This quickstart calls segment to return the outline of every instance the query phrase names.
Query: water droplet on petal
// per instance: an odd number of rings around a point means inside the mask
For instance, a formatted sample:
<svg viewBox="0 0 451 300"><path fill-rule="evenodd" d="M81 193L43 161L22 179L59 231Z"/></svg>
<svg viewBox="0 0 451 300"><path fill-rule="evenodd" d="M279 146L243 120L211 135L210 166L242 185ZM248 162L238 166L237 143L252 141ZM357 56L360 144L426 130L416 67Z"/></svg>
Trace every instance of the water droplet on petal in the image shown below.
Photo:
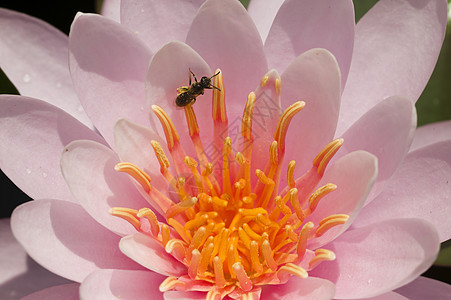
<svg viewBox="0 0 451 300"><path fill-rule="evenodd" d="M42 175L45 179L48 175L47 173L43 172Z"/></svg>
<svg viewBox="0 0 451 300"><path fill-rule="evenodd" d="M31 174L31 170L30 169L26 169L26 173L29 174Z"/></svg>
<svg viewBox="0 0 451 300"><path fill-rule="evenodd" d="M61 82L57 82L56 85L57 88L61 88L62 86Z"/></svg>
<svg viewBox="0 0 451 300"><path fill-rule="evenodd" d="M28 83L31 82L31 76L29 74L25 74L22 78L22 79L24 83Z"/></svg>

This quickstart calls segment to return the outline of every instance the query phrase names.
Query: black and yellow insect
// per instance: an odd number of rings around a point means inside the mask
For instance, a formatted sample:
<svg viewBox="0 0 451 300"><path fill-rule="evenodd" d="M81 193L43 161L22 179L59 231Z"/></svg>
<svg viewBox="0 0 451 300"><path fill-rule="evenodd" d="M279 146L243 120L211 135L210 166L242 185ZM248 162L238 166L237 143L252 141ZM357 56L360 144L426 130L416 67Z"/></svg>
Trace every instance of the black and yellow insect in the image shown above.
<svg viewBox="0 0 451 300"><path fill-rule="evenodd" d="M213 89L221 90L215 86L211 82L212 78L216 76L220 73L219 71L215 74L213 76L209 77L204 76L198 81L194 73L189 69L190 74L189 79L189 86L184 86L177 88L178 94L176 100L176 105L179 107L183 107L192 104L196 101L196 97L204 94L204 89ZM191 74L194 78L195 82L193 84L191 78Z"/></svg>

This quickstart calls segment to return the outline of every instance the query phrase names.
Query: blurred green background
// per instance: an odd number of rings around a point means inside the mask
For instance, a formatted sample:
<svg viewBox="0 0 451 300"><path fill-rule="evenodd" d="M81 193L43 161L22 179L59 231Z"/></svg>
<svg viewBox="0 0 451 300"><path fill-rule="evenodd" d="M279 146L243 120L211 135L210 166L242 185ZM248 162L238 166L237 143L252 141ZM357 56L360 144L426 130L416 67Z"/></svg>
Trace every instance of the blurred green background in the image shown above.
<svg viewBox="0 0 451 300"><path fill-rule="evenodd" d="M451 119L451 17L448 13L447 34L437 64L430 80L416 105L418 116L418 126L434 122ZM22 12L44 20L67 34L69 31L70 25L77 11L88 12L97 12L100 5L98 1L93 0L87 1L83 0L77 1L34 1L30 2L18 1L2 1L0 6ZM7 200L0 201L0 217L9 217L13 209L20 204L30 200L25 194L23 194L1 171L0 176L1 187L3 195L8 195ZM451 240L442 244L442 250L436 262L436 265L430 268L424 275L451 283ZM357 22L378 0L354 0L356 18ZM17 94L17 91L0 69L0 93ZM240 0L246 8L250 0ZM449 4L451 0L447 0Z"/></svg>

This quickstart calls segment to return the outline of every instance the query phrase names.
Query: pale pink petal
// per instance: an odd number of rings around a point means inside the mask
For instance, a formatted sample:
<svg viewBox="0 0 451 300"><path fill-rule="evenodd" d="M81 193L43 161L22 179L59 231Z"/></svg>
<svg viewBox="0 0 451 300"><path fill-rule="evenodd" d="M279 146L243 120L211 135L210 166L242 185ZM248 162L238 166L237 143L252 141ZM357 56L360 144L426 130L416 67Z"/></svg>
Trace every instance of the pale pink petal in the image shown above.
<svg viewBox="0 0 451 300"><path fill-rule="evenodd" d="M120 14L121 18L121 23L132 31L136 33L138 37L144 41L152 51L156 51L166 43L172 41L180 41L184 42L190 26L199 8L205 0L193 0L189 1L183 0L161 1L157 0L129 0L127 1L122 1Z"/></svg>
<svg viewBox="0 0 451 300"><path fill-rule="evenodd" d="M349 128L343 135L344 143L337 155L338 157L351 151L364 150L374 154L378 159L378 174L377 181L367 200L370 201L381 192L387 180L389 180L405 156L412 141L416 126L416 111L414 105L410 100L398 96L394 96L386 99L379 103L364 115Z"/></svg>
<svg viewBox="0 0 451 300"><path fill-rule="evenodd" d="M396 95L402 95L415 102L423 90L430 77L437 60L444 37L447 17L447 4L445 0L405 0L399 1L381 0L358 22L356 27L354 51L348 79L343 95L338 134L342 133L355 121L378 102L389 96Z"/></svg>
<svg viewBox="0 0 451 300"><path fill-rule="evenodd" d="M53 273L78 282L82 281L92 271L105 268L126 269L140 269L141 267L129 259L118 250L120 237L101 226L84 211L81 206L67 201L43 199L44 200L27 202L14 210L11 220L11 226L14 235L24 247L27 252L33 259Z"/></svg>
<svg viewBox="0 0 451 300"><path fill-rule="evenodd" d="M304 300L313 299L333 299L335 292L335 287L333 283L325 279L312 277L303 278L292 276L287 283L279 285L268 285L263 287L262 294L262 299L284 299L289 300L306 299Z"/></svg>
<svg viewBox="0 0 451 300"><path fill-rule="evenodd" d="M80 284L76 283L70 283L72 284L67 284L55 286L36 292L25 297L20 299L25 300L56 300L60 299L71 300L75 300L79 299L79 290Z"/></svg>
<svg viewBox="0 0 451 300"><path fill-rule="evenodd" d="M92 273L83 281L80 287L80 297L83 299L113 299L118 298L123 300L156 299L163 299L163 294L158 291L159 286L166 277L154 272L130 270L100 270Z"/></svg>
<svg viewBox="0 0 451 300"><path fill-rule="evenodd" d="M120 12L121 0L102 0L102 3L101 14L117 22L120 22Z"/></svg>
<svg viewBox="0 0 451 300"><path fill-rule="evenodd" d="M393 219L383 222L345 232L336 240L329 244L326 248L333 251L337 257L335 261L324 262L308 274L327 279L336 284L336 293L335 298L339 299L362 298L376 296L390 291L411 281L427 269L434 261L439 250L439 242L436 230L430 223L417 219Z"/></svg>
<svg viewBox="0 0 451 300"><path fill-rule="evenodd" d="M291 160L296 160L296 174L302 174L311 168L312 161L322 148L326 146L333 138L338 117L340 104L340 72L336 61L332 54L326 50L322 49L313 49L304 53L295 59L288 67L281 76L282 80L282 91L281 95L282 103L282 109L285 109L295 102L300 100L306 103L305 108L294 117L288 130L286 138L287 145L285 155L285 165Z"/></svg>
<svg viewBox="0 0 451 300"><path fill-rule="evenodd" d="M446 225L449 223L451 194L451 141L446 141L428 146L409 153L382 193L373 201L361 211L359 216L354 224L359 227L398 217L412 217L424 219L434 224L439 233L440 241L445 241L451 237L451 227Z"/></svg>
<svg viewBox="0 0 451 300"><path fill-rule="evenodd" d="M26 295L51 286L69 283L70 281L54 274L43 268L35 262L28 256L23 248L14 237L11 231L10 224L10 219L0 219L0 269L0 299L8 299L12 300L19 299Z"/></svg>
<svg viewBox="0 0 451 300"><path fill-rule="evenodd" d="M320 187L326 184L331 183L337 185L337 189L320 200L318 205L311 216L309 216L306 221L312 221L316 226L323 219L334 214L347 214L350 216L347 222L343 225L334 227L318 238L309 241L309 249L315 249L327 243L346 230L354 220L364 203L377 177L377 158L368 152L362 151L355 151L341 158L329 167L318 185Z"/></svg>
<svg viewBox="0 0 451 300"><path fill-rule="evenodd" d="M265 170L266 165L269 158L269 151L271 143L274 141L274 136L280 116L283 112L281 105L280 76L276 70L272 69L264 76L268 79L263 81L254 91L256 98L252 115L252 135L253 139L252 150L252 169L251 173L255 174L255 169ZM238 136L241 131L242 122L240 117L233 120L233 122L229 123L228 132L221 136L222 141L231 133ZM232 140L233 144L234 152L242 151L243 139L240 135L236 141ZM256 180L255 175L253 179ZM221 149L222 152L222 144Z"/></svg>
<svg viewBox="0 0 451 300"><path fill-rule="evenodd" d="M430 299L433 300L447 299L451 299L451 285L440 281L420 276L416 279L410 283L394 291L412 300Z"/></svg>
<svg viewBox="0 0 451 300"><path fill-rule="evenodd" d="M274 0L270 1L264 0L253 0L249 2L248 10L249 14L253 20L261 36L262 41L265 41L270 30L272 24L274 20L279 9L285 0Z"/></svg>
<svg viewBox="0 0 451 300"><path fill-rule="evenodd" d="M73 88L67 61L68 51L68 40L67 36L50 25L40 20L24 14L0 8L0 65L2 69L18 90L21 95L41 99L62 109L87 126L92 127L91 122L82 108Z"/></svg>
<svg viewBox="0 0 451 300"><path fill-rule="evenodd" d="M187 36L186 43L199 53L214 71L217 67L222 70L226 92L227 110L229 122L233 121L236 116L241 116L248 95L259 83L262 77L268 70L262 42L259 34L252 20L241 3L235 0L208 0L200 8L192 24Z"/></svg>
<svg viewBox="0 0 451 300"><path fill-rule="evenodd" d="M407 300L410 298L407 298L397 293L393 292L389 292L377 296L368 298L364 298L356 299L357 300L395 300Z"/></svg>
<svg viewBox="0 0 451 300"><path fill-rule="evenodd" d="M438 122L426 125L420 127L415 131L415 135L411 146L409 152L411 152L420 148L442 141L447 140L451 140L451 120L447 120L449 121Z"/></svg>
<svg viewBox="0 0 451 300"><path fill-rule="evenodd" d="M192 291L188 292L178 291L169 291L164 293L164 299L167 300L178 300L183 299L202 300L206 299L206 294L208 293L202 292L198 292Z"/></svg>
<svg viewBox="0 0 451 300"><path fill-rule="evenodd" d="M170 155L165 142L156 132L154 132L151 128L138 125L126 119L120 119L115 123L114 134L116 151L121 161L132 163L144 170L151 178L151 184L162 192L168 191L168 183L160 172L160 165L152 148L150 142L153 140L158 141L167 155Z"/></svg>
<svg viewBox="0 0 451 300"><path fill-rule="evenodd" d="M179 276L187 273L187 267L182 264L165 251L161 244L157 242L148 236L141 233L137 233L135 234L122 238L119 245L122 252L129 257L141 265L155 272L168 276Z"/></svg>
<svg viewBox="0 0 451 300"><path fill-rule="evenodd" d="M313 48L324 48L328 50L336 57L342 76L342 88L345 85L351 62L354 38L354 8L351 0L319 1L314 1L306 0L302 1L294 0L286 0L280 8L270 29L269 34L265 42L265 52L267 56L269 68L275 68L281 72L289 65L291 61L304 52Z"/></svg>
<svg viewBox="0 0 451 300"><path fill-rule="evenodd" d="M70 69L74 87L86 112L102 135L113 146L113 125L121 117L125 117L135 122L143 125L148 123L145 108L145 87L144 83L147 66L152 54L147 46L132 33L119 24L101 15L79 14L72 25L69 40L70 53L69 57Z"/></svg>
<svg viewBox="0 0 451 300"><path fill-rule="evenodd" d="M110 149L100 144L89 141L75 141L65 147L61 160L61 167L63 175L74 197L87 212L98 222L110 230L121 235L126 235L136 232L133 226L121 218L115 217L109 214L109 210L113 207L126 207L138 210L148 205L126 174L115 171L114 166L120 162L116 154Z"/></svg>
<svg viewBox="0 0 451 300"><path fill-rule="evenodd" d="M149 109L154 104L160 106L166 111L173 121L181 139L181 144L188 155L194 155L194 151L189 136L189 130L186 121L184 110L176 106L175 102L178 87L189 85L190 68L199 80L203 76L212 76L213 74L208 65L199 54L187 45L181 42L170 42L161 48L152 58L149 67L146 79L146 96ZM196 114L199 125L201 138L207 137L206 140L211 140L213 122L211 118L211 90L205 90L205 95L197 97L197 101L193 107ZM151 124L157 131L161 137L165 136L159 121L151 110Z"/></svg>
<svg viewBox="0 0 451 300"><path fill-rule="evenodd" d="M102 138L81 123L72 116L58 108L45 102L35 99L21 96L9 95L0 95L0 138L2 142L0 146L0 166L3 172L20 188L32 198L36 199L43 198L55 198L73 201L72 196L60 172L59 159L65 145L73 140L82 139L88 139L103 142Z"/></svg>

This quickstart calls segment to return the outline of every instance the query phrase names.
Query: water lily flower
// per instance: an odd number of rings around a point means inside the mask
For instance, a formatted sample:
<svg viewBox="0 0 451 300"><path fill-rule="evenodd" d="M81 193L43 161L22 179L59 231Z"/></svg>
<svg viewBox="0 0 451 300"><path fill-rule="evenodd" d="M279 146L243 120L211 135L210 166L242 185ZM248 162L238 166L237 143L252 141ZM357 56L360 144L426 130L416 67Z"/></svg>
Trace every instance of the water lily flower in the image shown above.
<svg viewBox="0 0 451 300"><path fill-rule="evenodd" d="M425 86L435 64L444 35L446 20L446 0L381 1L355 26L352 1L272 1L252 1L248 12L236 0L179 1L121 1L119 15L116 1L106 1L112 17L80 13L74 21L68 38L43 22L12 11L0 10L1 67L20 91L21 96L1 95L0 138L5 141L0 148L0 168L34 200L16 208L11 219L12 231L27 253L47 270L75 282L48 288L28 296L28 300L46 297L100 299L146 299L150 297L170 299L359 299L405 299L420 289L423 297L450 295L450 286L418 276L433 263L441 243L451 235L447 214L451 174L449 121L417 130L414 103ZM175 104L176 96L204 77L212 82L190 95L197 100L181 108Z"/></svg>

